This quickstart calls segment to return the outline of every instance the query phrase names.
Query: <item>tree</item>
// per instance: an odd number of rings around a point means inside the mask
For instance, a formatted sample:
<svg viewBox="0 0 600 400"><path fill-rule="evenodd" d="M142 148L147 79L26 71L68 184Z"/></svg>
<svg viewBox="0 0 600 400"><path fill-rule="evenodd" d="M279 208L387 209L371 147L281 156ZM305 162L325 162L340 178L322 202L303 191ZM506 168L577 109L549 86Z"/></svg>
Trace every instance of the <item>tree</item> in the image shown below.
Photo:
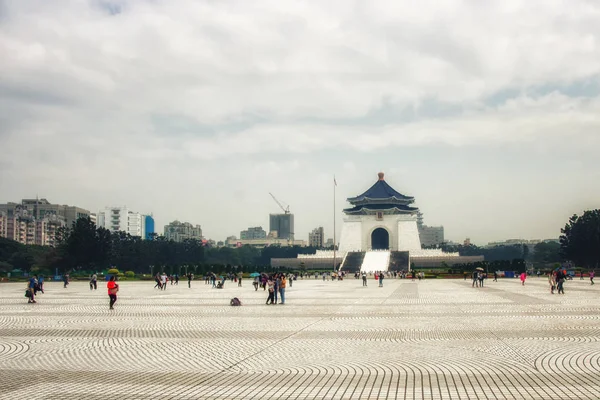
<svg viewBox="0 0 600 400"><path fill-rule="evenodd" d="M554 242L541 242L535 245L533 254L532 259L534 263L547 265L560 261L560 250L561 246L560 243Z"/></svg>
<svg viewBox="0 0 600 400"><path fill-rule="evenodd" d="M579 266L587 268L597 268L600 263L600 209L585 211L582 216L573 215L565 226L561 231L562 234L560 238L561 254L563 258L574 262Z"/></svg>

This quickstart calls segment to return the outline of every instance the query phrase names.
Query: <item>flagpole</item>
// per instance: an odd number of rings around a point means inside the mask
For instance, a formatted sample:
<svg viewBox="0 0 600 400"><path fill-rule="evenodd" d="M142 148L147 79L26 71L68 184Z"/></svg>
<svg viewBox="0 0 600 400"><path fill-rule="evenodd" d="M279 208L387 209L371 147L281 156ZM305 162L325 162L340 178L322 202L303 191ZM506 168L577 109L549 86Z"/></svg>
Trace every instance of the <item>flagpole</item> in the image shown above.
<svg viewBox="0 0 600 400"><path fill-rule="evenodd" d="M336 268L336 216L336 209L335 205L336 199L336 189L337 183L335 179L335 174L334 176L333 198L333 220L334 236L333 234L334 241L333 246L334 244L333 259L333 269L335 272Z"/></svg>

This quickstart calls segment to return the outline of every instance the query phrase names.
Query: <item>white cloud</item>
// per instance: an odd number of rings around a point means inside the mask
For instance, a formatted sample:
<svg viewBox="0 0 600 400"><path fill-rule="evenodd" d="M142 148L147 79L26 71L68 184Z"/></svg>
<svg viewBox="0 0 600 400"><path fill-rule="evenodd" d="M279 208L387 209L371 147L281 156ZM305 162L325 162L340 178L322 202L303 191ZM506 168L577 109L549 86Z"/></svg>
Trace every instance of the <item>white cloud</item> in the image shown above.
<svg viewBox="0 0 600 400"><path fill-rule="evenodd" d="M350 173L389 165L388 161L361 163L362 159L389 149L452 147L526 146L540 154L554 154L567 148L571 156L590 157L599 144L600 78L600 4L586 0L560 1L449 2L367 1L298 2L290 1L65 1L59 6L46 1L8 0L0 4L0 145L3 150L0 191L12 200L31 193L33 186L59 187L71 197L81 196L69 183L75 182L96 194L78 201L107 202L111 196L146 207L168 203L167 195L152 193L155 202L140 198L130 181L149 186L163 184L169 194L181 190L193 197L210 190L217 197L224 194L213 168L228 176L282 179L275 170L283 168L304 191L313 183L326 185L331 174L318 165L330 163L326 152L345 152L340 168ZM258 190L267 190L250 178L251 185L238 184L245 198L257 197ZM216 188L180 188L190 176ZM210 204L222 213L234 205L235 198ZM592 86L591 94L565 90L583 83ZM171 212L166 205L157 212L171 219ZM227 227L212 228L222 236ZM194 210L180 210L182 214L193 216ZM107 192L98 196L103 181Z"/></svg>

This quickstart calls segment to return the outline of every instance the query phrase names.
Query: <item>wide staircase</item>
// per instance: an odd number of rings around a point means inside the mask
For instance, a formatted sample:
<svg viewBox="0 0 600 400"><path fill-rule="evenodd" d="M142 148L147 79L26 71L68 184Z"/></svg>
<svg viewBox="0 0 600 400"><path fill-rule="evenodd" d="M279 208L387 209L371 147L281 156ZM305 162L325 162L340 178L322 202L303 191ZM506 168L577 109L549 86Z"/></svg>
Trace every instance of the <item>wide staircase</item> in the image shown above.
<svg viewBox="0 0 600 400"><path fill-rule="evenodd" d="M374 251L369 251L365 253L364 259L361 266L361 272L367 272L365 273L380 271L388 271L389 264L390 258L390 251L384 250L378 250Z"/></svg>
<svg viewBox="0 0 600 400"><path fill-rule="evenodd" d="M409 252L405 251L392 251L390 255L389 264L389 271L409 271Z"/></svg>
<svg viewBox="0 0 600 400"><path fill-rule="evenodd" d="M347 272L352 272L359 271L362 265L365 256L365 252L349 252L346 256L343 264L341 269Z"/></svg>

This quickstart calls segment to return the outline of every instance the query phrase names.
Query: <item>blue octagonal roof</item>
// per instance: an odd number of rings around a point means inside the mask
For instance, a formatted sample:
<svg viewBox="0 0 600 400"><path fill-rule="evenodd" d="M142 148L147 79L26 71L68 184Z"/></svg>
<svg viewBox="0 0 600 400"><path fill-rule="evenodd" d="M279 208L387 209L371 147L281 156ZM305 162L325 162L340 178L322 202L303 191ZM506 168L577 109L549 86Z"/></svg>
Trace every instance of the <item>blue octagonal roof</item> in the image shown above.
<svg viewBox="0 0 600 400"><path fill-rule="evenodd" d="M360 203L370 203L372 200L376 203L380 203L383 201L388 201L392 203L409 204L414 202L414 197L404 195L398 192L389 185L384 179L384 174L379 172L379 180L361 195L347 199L351 204Z"/></svg>

